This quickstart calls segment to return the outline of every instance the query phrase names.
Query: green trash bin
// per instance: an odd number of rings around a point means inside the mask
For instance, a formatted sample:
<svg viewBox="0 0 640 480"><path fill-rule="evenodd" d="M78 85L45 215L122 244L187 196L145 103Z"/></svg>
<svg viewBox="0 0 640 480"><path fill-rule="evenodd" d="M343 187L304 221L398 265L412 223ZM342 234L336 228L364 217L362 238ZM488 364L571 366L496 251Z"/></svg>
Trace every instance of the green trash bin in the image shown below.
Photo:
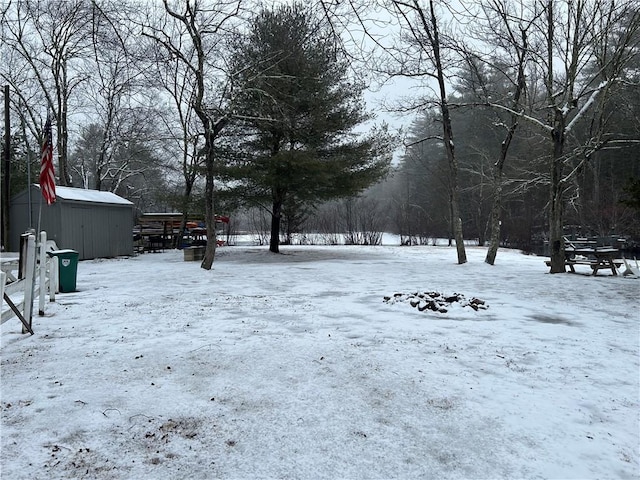
<svg viewBox="0 0 640 480"><path fill-rule="evenodd" d="M50 256L58 258L59 286L60 292L63 293L74 292L76 288L77 270L79 254L77 251L70 249L66 249L62 250L56 250L48 252Z"/></svg>

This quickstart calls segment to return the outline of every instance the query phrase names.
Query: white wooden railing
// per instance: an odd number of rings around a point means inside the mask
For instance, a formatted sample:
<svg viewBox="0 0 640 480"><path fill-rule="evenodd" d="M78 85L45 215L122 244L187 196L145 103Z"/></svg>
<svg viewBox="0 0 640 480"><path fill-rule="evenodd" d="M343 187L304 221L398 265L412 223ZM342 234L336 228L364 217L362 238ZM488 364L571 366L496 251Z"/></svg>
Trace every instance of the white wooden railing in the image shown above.
<svg viewBox="0 0 640 480"><path fill-rule="evenodd" d="M29 332L33 334L32 326L33 300L38 297L38 312L42 317L45 313L45 303L47 294L50 301L55 301L55 294L59 291L58 280L58 261L57 257L49 258L46 252L47 245L46 232L41 232L38 248L36 248L35 234L28 235L18 258L9 254L4 254L0 263L2 267L0 277L1 318L0 325L4 323L15 316L22 322L23 333ZM18 271L22 264L22 273Z"/></svg>

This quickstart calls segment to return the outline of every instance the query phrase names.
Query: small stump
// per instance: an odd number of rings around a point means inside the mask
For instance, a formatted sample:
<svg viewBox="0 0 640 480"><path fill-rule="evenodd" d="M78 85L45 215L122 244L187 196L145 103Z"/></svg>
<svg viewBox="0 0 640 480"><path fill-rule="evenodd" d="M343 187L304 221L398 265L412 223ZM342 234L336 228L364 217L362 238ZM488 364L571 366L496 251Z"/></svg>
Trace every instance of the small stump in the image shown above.
<svg viewBox="0 0 640 480"><path fill-rule="evenodd" d="M199 261L203 260L204 256L205 248L204 246L192 246L184 249L183 251L184 257L184 261Z"/></svg>

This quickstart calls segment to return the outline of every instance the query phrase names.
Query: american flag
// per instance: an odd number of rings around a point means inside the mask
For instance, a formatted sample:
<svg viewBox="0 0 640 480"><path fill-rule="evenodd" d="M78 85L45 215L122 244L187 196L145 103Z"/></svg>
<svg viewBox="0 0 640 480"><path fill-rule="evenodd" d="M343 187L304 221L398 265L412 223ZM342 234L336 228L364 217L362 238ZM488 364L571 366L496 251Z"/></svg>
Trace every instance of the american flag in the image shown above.
<svg viewBox="0 0 640 480"><path fill-rule="evenodd" d="M48 205L50 205L55 202L56 198L54 169L53 160L53 151L52 136L51 121L49 115L47 118L44 129L44 137L41 152L41 167L39 180L42 194Z"/></svg>

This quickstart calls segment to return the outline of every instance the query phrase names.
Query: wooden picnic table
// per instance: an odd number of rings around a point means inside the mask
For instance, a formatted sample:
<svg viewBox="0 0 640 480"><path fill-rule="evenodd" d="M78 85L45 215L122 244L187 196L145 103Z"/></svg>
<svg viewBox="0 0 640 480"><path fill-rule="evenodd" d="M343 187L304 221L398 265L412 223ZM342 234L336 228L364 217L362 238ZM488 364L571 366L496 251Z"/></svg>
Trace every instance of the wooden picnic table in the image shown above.
<svg viewBox="0 0 640 480"><path fill-rule="evenodd" d="M617 268L623 264L623 260L617 258L619 253L619 249L609 246L598 246L598 242L592 239L584 238L570 239L564 236L565 267L569 268L570 273L576 273L575 269L575 265L586 265L591 267L592 271L592 275L596 275L599 270L605 269L610 269L613 276L617 275ZM549 260L545 262L549 267L551 263Z"/></svg>
<svg viewBox="0 0 640 480"><path fill-rule="evenodd" d="M569 267L571 273L575 273L574 265L589 265L592 269L592 275L596 275L599 269L610 269L613 276L617 275L617 268L622 265L622 260L616 260L619 250L612 247L577 247L565 247L565 265Z"/></svg>

